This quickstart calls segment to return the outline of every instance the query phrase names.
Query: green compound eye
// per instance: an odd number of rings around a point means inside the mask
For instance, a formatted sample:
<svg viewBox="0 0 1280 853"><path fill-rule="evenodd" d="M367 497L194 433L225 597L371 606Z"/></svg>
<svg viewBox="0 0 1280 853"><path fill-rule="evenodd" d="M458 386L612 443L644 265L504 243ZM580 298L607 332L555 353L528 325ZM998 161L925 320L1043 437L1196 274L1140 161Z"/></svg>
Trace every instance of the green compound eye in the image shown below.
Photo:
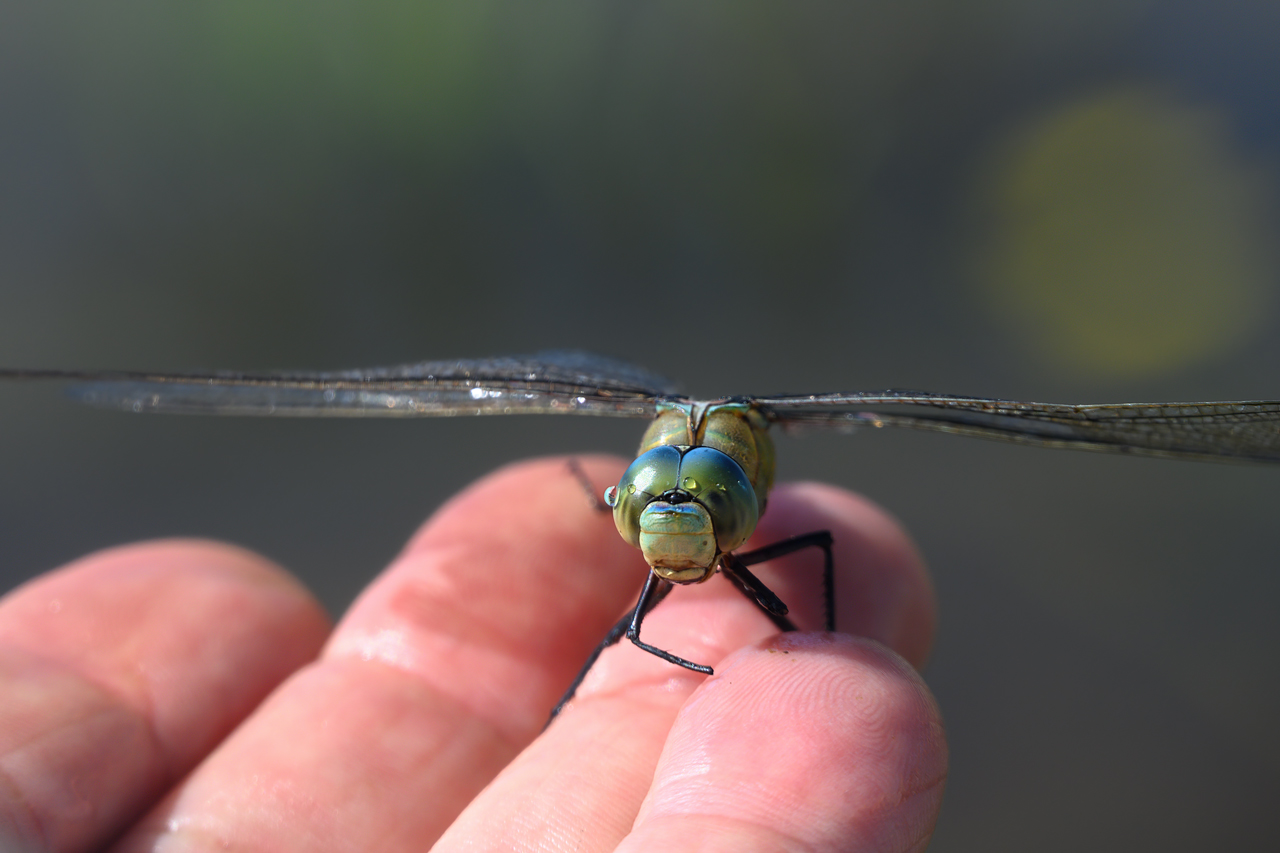
<svg viewBox="0 0 1280 853"><path fill-rule="evenodd" d="M694 447L682 456L679 472L681 485L699 503L707 509L711 517L716 536L717 546L721 552L729 552L739 547L751 535L758 521L758 504L755 490L740 465L726 454L708 447Z"/></svg>
<svg viewBox="0 0 1280 853"><path fill-rule="evenodd" d="M676 488L681 462L681 453L675 446L660 446L643 453L625 471L615 491L616 501L612 504L615 524L621 536L633 546L640 547L640 516L646 506L661 494Z"/></svg>

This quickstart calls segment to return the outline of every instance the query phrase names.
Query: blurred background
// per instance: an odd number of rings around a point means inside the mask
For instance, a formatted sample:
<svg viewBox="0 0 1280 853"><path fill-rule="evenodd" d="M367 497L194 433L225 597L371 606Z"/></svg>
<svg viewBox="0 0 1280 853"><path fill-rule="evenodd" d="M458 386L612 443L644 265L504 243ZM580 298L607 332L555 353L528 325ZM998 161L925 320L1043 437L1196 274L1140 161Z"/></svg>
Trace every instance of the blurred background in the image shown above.
<svg viewBox="0 0 1280 853"><path fill-rule="evenodd" d="M10 367L193 368L343 368L577 347L643 363L698 395L907 388L1055 402L1280 398L1276 181L1280 139L1280 4L1186 0L751 2L249 2L120 2L90 7L12 0L0 6L0 364ZM1274 536L1280 470L1023 449L945 435L877 433L779 440L780 478L827 480L864 491L907 523L934 571L941 601L941 630L927 677L946 715L954 753L934 851L1271 849L1280 826L1280 584ZM239 541L297 572L338 615L432 510L467 482L510 460L551 452L632 451L641 429L632 421L537 418L365 422L137 417L72 407L53 387L0 387L0 591L90 550L145 537L195 535Z"/></svg>

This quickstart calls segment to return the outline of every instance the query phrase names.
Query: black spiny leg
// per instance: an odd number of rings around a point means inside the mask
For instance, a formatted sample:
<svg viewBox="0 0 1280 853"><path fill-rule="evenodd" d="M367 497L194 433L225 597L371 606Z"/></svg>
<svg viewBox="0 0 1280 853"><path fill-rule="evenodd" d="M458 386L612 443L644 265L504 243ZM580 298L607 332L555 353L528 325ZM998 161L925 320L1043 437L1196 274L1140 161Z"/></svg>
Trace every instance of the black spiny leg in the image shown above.
<svg viewBox="0 0 1280 853"><path fill-rule="evenodd" d="M670 582L659 578L651 572L641 593L640 601L632 615L626 636L634 645L670 663L707 675L713 674L713 668L689 661L639 640L640 625L645 615L652 609L652 605L645 606L647 599L659 594L664 597L672 585Z"/></svg>
<svg viewBox="0 0 1280 853"><path fill-rule="evenodd" d="M744 595L757 604L782 631L796 630L795 624L785 617L788 611L785 604L757 578L745 569L748 566L764 562L810 547L821 548L824 553L823 588L824 596L825 630L835 631L834 592L834 579L832 546L833 540L829 531L818 531L789 539L745 553L724 555L721 563L722 571Z"/></svg>
<svg viewBox="0 0 1280 853"><path fill-rule="evenodd" d="M787 616L789 610L785 603L761 581L749 571L740 559L732 554L723 554L721 560L721 572L745 596L759 607L781 631L794 631L798 628Z"/></svg>
<svg viewBox="0 0 1280 853"><path fill-rule="evenodd" d="M577 675L548 718L547 725L551 723L571 700L588 673L604 650L617 643L628 631L633 623L637 623L669 593L674 585L664 581L655 585L656 576L650 573L643 592L633 611L622 617L613 627L590 655Z"/></svg>

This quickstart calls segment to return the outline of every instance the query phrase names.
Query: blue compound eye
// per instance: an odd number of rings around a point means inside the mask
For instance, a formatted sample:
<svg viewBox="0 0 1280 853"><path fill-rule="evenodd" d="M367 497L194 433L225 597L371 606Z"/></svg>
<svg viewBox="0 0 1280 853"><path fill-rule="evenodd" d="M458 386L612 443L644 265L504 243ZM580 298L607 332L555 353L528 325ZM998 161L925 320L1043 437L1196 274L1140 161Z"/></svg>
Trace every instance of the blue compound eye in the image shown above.
<svg viewBox="0 0 1280 853"><path fill-rule="evenodd" d="M755 490L741 466L726 454L708 447L697 447L687 450L681 460L676 487L687 493L710 513L718 550L728 552L737 548L749 538L758 521L758 504Z"/></svg>

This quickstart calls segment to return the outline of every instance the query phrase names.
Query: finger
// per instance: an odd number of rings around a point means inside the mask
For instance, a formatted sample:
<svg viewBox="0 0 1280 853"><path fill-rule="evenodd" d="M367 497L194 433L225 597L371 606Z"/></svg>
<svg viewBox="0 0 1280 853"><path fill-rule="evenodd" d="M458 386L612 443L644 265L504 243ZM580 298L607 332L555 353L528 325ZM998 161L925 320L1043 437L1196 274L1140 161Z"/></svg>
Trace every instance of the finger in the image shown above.
<svg viewBox="0 0 1280 853"><path fill-rule="evenodd" d="M684 706L673 728L632 831L617 851L688 849L743 852L787 850L912 852L926 847L938 814L947 770L947 750L938 708L924 683L907 663L873 642L843 637L788 634L777 639L766 651L746 650L733 656Z"/></svg>
<svg viewBox="0 0 1280 853"><path fill-rule="evenodd" d="M476 844L494 849L525 844L536 848L534 833L547 844L572 836L586 849L612 849L628 832L649 784L677 709L706 677L675 667L624 642L603 654L572 707L472 803L439 844L440 851ZM765 535L781 539L826 527L834 537L838 603L852 631L865 631L921 655L933 636L934 597L921 561L906 535L890 517L860 497L826 486L779 487L771 501ZM692 587L676 589L643 623L643 636L648 642L692 660L717 665L729 653L777 634L777 629L733 587L719 578ZM821 553L793 555L779 571L808 572L808 578L787 586L788 596L820 591ZM844 581L862 570L865 561L869 576L855 585ZM528 816L540 816L535 828Z"/></svg>
<svg viewBox="0 0 1280 853"><path fill-rule="evenodd" d="M95 554L19 588L0 601L0 817L0 849L96 850L189 770L283 678L317 653L328 630L327 616L304 589L266 559L216 543L173 540L123 547Z"/></svg>
<svg viewBox="0 0 1280 853"><path fill-rule="evenodd" d="M419 675L470 713L481 716L511 741L526 741L545 724L548 712L586 655L634 597L649 571L639 552L620 539L609 512L600 512L567 466L568 459L559 457L516 465L492 475L457 497L413 538L390 571L364 594L336 632L327 654L335 658L379 659ZM598 493L618 479L626 463L617 457L575 457Z"/></svg>
<svg viewBox="0 0 1280 853"><path fill-rule="evenodd" d="M578 662L634 593L647 570L636 552L619 539L608 515L595 511L562 458L515 465L480 482L442 508L343 619L320 661L288 682L122 844L120 850L149 850L164 844L222 845L276 851L346 849L424 849L537 732ZM580 463L601 489L620 475L624 462L611 458L583 458Z"/></svg>

